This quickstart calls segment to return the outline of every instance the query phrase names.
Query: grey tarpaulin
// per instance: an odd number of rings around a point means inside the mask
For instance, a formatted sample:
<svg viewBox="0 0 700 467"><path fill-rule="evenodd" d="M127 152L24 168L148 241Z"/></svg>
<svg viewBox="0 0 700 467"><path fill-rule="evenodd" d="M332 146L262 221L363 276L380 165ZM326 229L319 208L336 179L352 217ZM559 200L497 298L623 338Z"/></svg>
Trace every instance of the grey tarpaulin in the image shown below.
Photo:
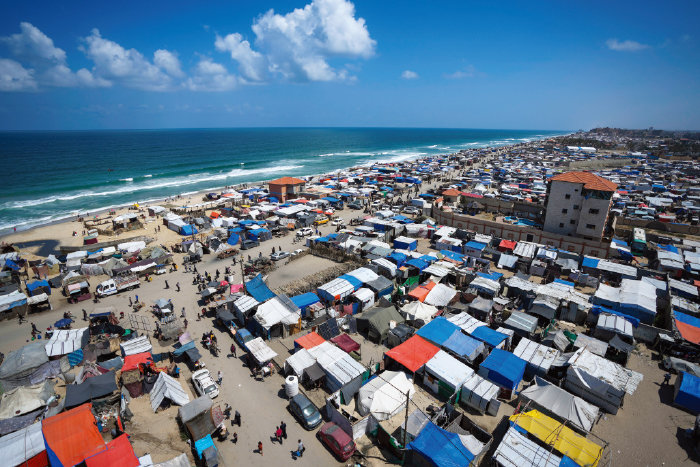
<svg viewBox="0 0 700 467"><path fill-rule="evenodd" d="M211 410L213 403L211 399L207 396L202 396L183 406L178 408L178 414L181 420L188 430L194 440L200 439L207 435L212 433L215 429L211 414Z"/></svg>
<svg viewBox="0 0 700 467"><path fill-rule="evenodd" d="M359 390L363 382L363 378L362 373L348 383L343 386L340 390L342 394L344 401L348 402L352 400L354 396Z"/></svg>
<svg viewBox="0 0 700 467"><path fill-rule="evenodd" d="M107 373L89 378L81 384L72 384L66 386L66 391L65 404L66 408L71 408L79 405L85 402L108 395L118 390L116 383L114 370Z"/></svg>
<svg viewBox="0 0 700 467"><path fill-rule="evenodd" d="M4 383L6 379L10 381L15 380L20 381L32 373L39 367L49 361L45 348L45 343L40 341L26 345L19 349L8 354L0 367L0 380ZM5 390L9 389L3 384Z"/></svg>

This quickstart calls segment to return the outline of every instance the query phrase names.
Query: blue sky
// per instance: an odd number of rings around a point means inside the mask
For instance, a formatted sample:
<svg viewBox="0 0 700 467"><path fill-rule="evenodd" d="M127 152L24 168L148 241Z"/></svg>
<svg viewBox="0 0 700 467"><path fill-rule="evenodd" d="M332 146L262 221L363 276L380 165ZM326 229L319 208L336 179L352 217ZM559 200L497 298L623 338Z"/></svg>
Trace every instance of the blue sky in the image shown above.
<svg viewBox="0 0 700 467"><path fill-rule="evenodd" d="M468 2L306 0L279 2L242 1L170 2L5 2L0 19L0 129L65 129L282 126L362 126L504 128L568 130L605 125L635 128L700 129L700 38L694 23L700 15L700 2L591 1L503 2Z"/></svg>

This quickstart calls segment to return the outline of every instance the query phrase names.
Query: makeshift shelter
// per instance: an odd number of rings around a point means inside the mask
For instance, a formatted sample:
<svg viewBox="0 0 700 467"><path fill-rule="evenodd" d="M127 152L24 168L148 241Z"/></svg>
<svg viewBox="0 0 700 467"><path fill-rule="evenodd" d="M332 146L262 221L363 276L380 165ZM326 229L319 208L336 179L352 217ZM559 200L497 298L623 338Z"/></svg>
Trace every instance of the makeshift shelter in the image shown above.
<svg viewBox="0 0 700 467"><path fill-rule="evenodd" d="M261 334L268 339L275 337L283 337L287 335L289 328L299 323L301 318L301 312L288 297L282 295L273 297L273 298L258 306L257 310L254 316L254 322L259 324L259 326L262 330Z"/></svg>
<svg viewBox="0 0 700 467"><path fill-rule="evenodd" d="M405 373L396 371L385 371L370 380L359 389L357 400L357 411L360 415L365 416L371 413L374 418L379 421L386 420L404 410L408 401L407 398L411 399L415 393L414 385Z"/></svg>
<svg viewBox="0 0 700 467"><path fill-rule="evenodd" d="M305 316L307 308L315 304L320 302L319 298L314 292L309 292L299 295L290 298L292 301L301 311L302 316Z"/></svg>
<svg viewBox="0 0 700 467"><path fill-rule="evenodd" d="M642 374L627 369L618 364L590 352L585 347L576 351L570 359L564 388L614 415L622 404L625 394L632 395L643 378Z"/></svg>
<svg viewBox="0 0 700 467"><path fill-rule="evenodd" d="M259 336L247 342L246 346L251 354L260 365L264 364L275 358L278 354L271 349Z"/></svg>
<svg viewBox="0 0 700 467"><path fill-rule="evenodd" d="M317 288L318 296L327 303L331 303L337 300L341 300L355 291L355 288L353 284L346 280L341 278L337 278Z"/></svg>
<svg viewBox="0 0 700 467"><path fill-rule="evenodd" d="M673 311L672 313L674 325L679 332L682 338L691 343L700 345L700 319L691 315L677 311Z"/></svg>
<svg viewBox="0 0 700 467"><path fill-rule="evenodd" d="M136 456L130 443L128 434L124 433L106 444L106 449L84 460L87 467L139 467L141 464Z"/></svg>
<svg viewBox="0 0 700 467"><path fill-rule="evenodd" d="M594 405L587 402L580 398L569 393L563 389L538 377L535 377L535 384L521 391L520 396L523 400L530 403L529 407L536 408L546 414L556 418L561 421L567 423L584 432L590 432L600 413L599 408Z"/></svg>
<svg viewBox="0 0 700 467"><path fill-rule="evenodd" d="M55 330L50 338L45 345L46 354L50 357L64 355L68 354L81 349L87 345L90 337L89 328L85 327L85 328L65 330Z"/></svg>
<svg viewBox="0 0 700 467"><path fill-rule="evenodd" d="M412 290L406 295L411 298L412 298L421 302L424 302L426 298L435 285L435 283L431 281L427 282L427 283L419 285Z"/></svg>
<svg viewBox="0 0 700 467"><path fill-rule="evenodd" d="M2 452L3 464L9 466L19 466L36 467L49 465L42 430L42 422L37 422L4 436L0 437L0 454Z"/></svg>
<svg viewBox="0 0 700 467"><path fill-rule="evenodd" d="M194 400L186 404L178 409L178 416L186 428L192 439L197 440L202 438L214 432L216 428L222 420L219 420L212 409L213 405L213 401L209 397L205 395Z"/></svg>
<svg viewBox="0 0 700 467"><path fill-rule="evenodd" d="M328 342L324 343L310 349L310 353L322 369L326 376L326 386L332 392L342 389L343 396L345 400L350 400L359 387L361 379L356 379L365 372L365 368L347 353L332 344ZM355 383L347 386L351 382Z"/></svg>
<svg viewBox="0 0 700 467"><path fill-rule="evenodd" d="M251 280L245 283L245 287L248 294L253 297L257 301L262 303L276 296L263 281L262 274L259 274Z"/></svg>
<svg viewBox="0 0 700 467"><path fill-rule="evenodd" d="M438 317L433 320L419 329L416 334L437 345L440 346L452 336L456 330L461 333L460 328L443 317Z"/></svg>
<svg viewBox="0 0 700 467"><path fill-rule="evenodd" d="M522 466L543 467L549 467L572 466L571 461L564 462L561 456L551 452L551 449L545 449L529 439L514 427L510 427L507 431L493 456L493 460L499 465L507 467L518 467Z"/></svg>
<svg viewBox="0 0 700 467"><path fill-rule="evenodd" d="M86 402L105 397L116 392L118 388L116 384L116 377L114 371L110 371L101 375L88 378L80 384L70 384L66 386L65 407L70 408L80 405Z"/></svg>
<svg viewBox="0 0 700 467"><path fill-rule="evenodd" d="M424 303L438 307L443 307L448 305L453 299L457 293L455 289L444 284L440 283L431 288L431 289L423 301Z"/></svg>
<svg viewBox="0 0 700 467"><path fill-rule="evenodd" d="M356 320L358 331L367 333L369 339L379 343L383 341L391 327L404 322L404 319L393 306L385 307L376 307L357 316Z"/></svg>
<svg viewBox="0 0 700 467"><path fill-rule="evenodd" d="M305 370L315 364L316 362L312 355L304 348L298 348L292 355L285 360L284 370L286 374L293 373L299 378L301 378Z"/></svg>
<svg viewBox="0 0 700 467"><path fill-rule="evenodd" d="M415 335L404 342L385 353L385 358L387 357L398 363L413 373L417 372L421 368L440 350L435 346L419 336Z"/></svg>
<svg viewBox="0 0 700 467"><path fill-rule="evenodd" d="M437 314L438 310L436 307L417 301L412 301L402 307L401 312L408 321L415 321L420 320L427 323L431 320L433 316Z"/></svg>
<svg viewBox="0 0 700 467"><path fill-rule="evenodd" d="M123 355L125 357L137 354L150 352L152 350L152 346L148 337L149 336L144 335L120 343L120 347Z"/></svg>
<svg viewBox="0 0 700 467"><path fill-rule="evenodd" d="M150 393L150 399L151 407L155 413L160 406L165 398L169 399L174 403L178 405L183 406L189 402L189 397L178 381L164 372L159 372L158 377Z"/></svg>
<svg viewBox="0 0 700 467"><path fill-rule="evenodd" d="M7 419L27 414L46 406L48 402L55 394L54 390L55 382L46 380L44 382L29 386L21 386L3 393L0 399L0 419Z"/></svg>
<svg viewBox="0 0 700 467"><path fill-rule="evenodd" d="M440 428L432 422L428 422L415 439L407 446L411 454L410 465L427 465L445 467L461 467L470 465L480 454L485 446L472 435L461 435L444 430Z"/></svg>
<svg viewBox="0 0 700 467"><path fill-rule="evenodd" d="M449 399L456 394L456 400L459 400L460 391L463 384L468 378L474 374L474 370L440 349L425 365L425 369L423 382L432 392L445 399Z"/></svg>
<svg viewBox="0 0 700 467"><path fill-rule="evenodd" d="M324 338L314 331L313 331L305 335L294 340L294 347L308 349L325 342Z"/></svg>
<svg viewBox="0 0 700 467"><path fill-rule="evenodd" d="M104 450L105 443L97 427L96 420L92 413L92 406L89 402L80 406L45 419L42 422L42 430L49 462L52 467L57 466L71 467L82 462L87 458Z"/></svg>
<svg viewBox="0 0 700 467"><path fill-rule="evenodd" d="M517 389L523 378L527 364L528 363L511 353L500 349L494 348L487 358L480 364L478 373L481 376L488 379L502 388L511 391Z"/></svg>
<svg viewBox="0 0 700 467"><path fill-rule="evenodd" d="M507 320L503 324L504 328L512 329L517 334L524 337L532 337L536 331L538 322L537 318L522 312L514 311Z"/></svg>
<svg viewBox="0 0 700 467"><path fill-rule="evenodd" d="M392 281L383 276L379 276L375 279L367 282L364 285L375 293L377 297L381 297L392 293L394 289L394 286Z"/></svg>
<svg viewBox="0 0 700 467"><path fill-rule="evenodd" d="M543 377L547 375L552 365L559 355L559 351L551 347L548 347L525 338L522 338L513 352L514 355L527 362L526 374L529 380L532 376L537 375Z"/></svg>
<svg viewBox="0 0 700 467"><path fill-rule="evenodd" d="M677 377L674 387L674 404L684 408L695 415L700 414L700 377L684 372L680 372Z"/></svg>
<svg viewBox="0 0 700 467"><path fill-rule="evenodd" d="M483 378L474 372L462 385L460 396L460 401L465 405L483 414L486 412L493 416L497 415L500 404L498 397L500 390L499 386Z"/></svg>
<svg viewBox="0 0 700 467"><path fill-rule="evenodd" d="M339 348L347 353L355 352L359 352L361 347L360 344L355 341L347 334L341 334L332 338L331 337L331 342L338 346Z"/></svg>
<svg viewBox="0 0 700 467"><path fill-rule="evenodd" d="M46 353L44 342L33 342L7 354L0 367L0 382L4 390L7 391L15 387L37 383L41 382L48 377L55 376L60 372L60 366L56 373L53 363L48 361L48 357Z"/></svg>
<svg viewBox="0 0 700 467"><path fill-rule="evenodd" d="M600 283L592 301L594 303L608 307L634 317L646 324L652 324L656 315L656 287L650 283L642 280L637 281L628 279L622 279L620 287L616 288Z"/></svg>
<svg viewBox="0 0 700 467"><path fill-rule="evenodd" d="M602 459L603 448L553 419L536 410L531 410L510 417L510 421L513 425L535 437L539 440L580 465L589 466L594 466Z"/></svg>

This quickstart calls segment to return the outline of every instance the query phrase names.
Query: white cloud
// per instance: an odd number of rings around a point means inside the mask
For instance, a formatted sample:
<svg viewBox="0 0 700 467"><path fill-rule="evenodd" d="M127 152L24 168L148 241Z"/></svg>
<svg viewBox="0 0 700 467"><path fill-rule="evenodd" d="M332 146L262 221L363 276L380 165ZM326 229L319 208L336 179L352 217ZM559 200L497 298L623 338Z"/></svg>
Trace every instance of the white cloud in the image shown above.
<svg viewBox="0 0 700 467"><path fill-rule="evenodd" d="M217 36L215 45L218 50L230 52L232 58L238 62L241 74L247 79L255 81L263 80L268 73L294 81L326 81L352 79L347 68L336 69L329 64L329 60L342 58L368 58L374 54L376 42L371 38L363 18L355 18L355 5L348 0L314 0L303 8L281 15L270 10L253 22L252 29L256 37L254 42L257 50L253 50L250 43L237 33L231 34L224 37Z"/></svg>
<svg viewBox="0 0 700 467"><path fill-rule="evenodd" d="M159 49L154 52L154 64L165 71L172 76L176 77L180 77L184 76L179 59L176 54L167 50Z"/></svg>
<svg viewBox="0 0 700 467"><path fill-rule="evenodd" d="M101 79L118 82L124 86L153 91L163 91L171 89L173 85L172 77L157 66L146 59L141 53L134 49L126 49L114 41L103 38L98 29L93 29L91 35L83 39L86 45L83 49L85 53L95 64L92 72ZM161 63L168 62L170 67L174 64L165 57L176 58L170 52L162 50L155 53L154 58L158 56Z"/></svg>
<svg viewBox="0 0 700 467"><path fill-rule="evenodd" d="M230 74L224 66L215 62L211 59L206 57L201 59L194 71L193 75L184 83L185 87L193 91L225 91L230 90L236 87L238 83L238 78L234 75Z"/></svg>
<svg viewBox="0 0 700 467"><path fill-rule="evenodd" d="M37 88L37 84L34 78L34 70L24 68L19 62L8 59L0 59L0 91L18 91L33 90Z"/></svg>
<svg viewBox="0 0 700 467"><path fill-rule="evenodd" d="M446 74L444 76L449 79L457 79L472 78L480 75L473 65L468 65L468 66L456 71L452 73Z"/></svg>
<svg viewBox="0 0 700 467"><path fill-rule="evenodd" d="M66 59L66 53L62 49L55 47L52 39L47 36L37 28L28 22L21 22L20 25L21 32L10 36L1 38L0 41L6 44L14 55L22 59L30 62L45 61L50 61L56 63L64 63Z"/></svg>
<svg viewBox="0 0 700 467"><path fill-rule="evenodd" d="M231 58L238 62L239 70L244 78L254 81L260 81L264 79L266 73L267 63L265 57L257 51L252 50L249 41L244 40L240 33L233 33L223 37L217 35L215 43L216 49L223 52L230 52Z"/></svg>
<svg viewBox="0 0 700 467"><path fill-rule="evenodd" d="M646 49L650 47L649 45L640 43L636 41L630 40L619 41L617 38L607 39L606 44L609 49L614 51L633 52L640 51Z"/></svg>
<svg viewBox="0 0 700 467"><path fill-rule="evenodd" d="M410 80L419 78L419 75L415 72L410 70L406 70L402 72L401 77L402 78L406 80Z"/></svg>

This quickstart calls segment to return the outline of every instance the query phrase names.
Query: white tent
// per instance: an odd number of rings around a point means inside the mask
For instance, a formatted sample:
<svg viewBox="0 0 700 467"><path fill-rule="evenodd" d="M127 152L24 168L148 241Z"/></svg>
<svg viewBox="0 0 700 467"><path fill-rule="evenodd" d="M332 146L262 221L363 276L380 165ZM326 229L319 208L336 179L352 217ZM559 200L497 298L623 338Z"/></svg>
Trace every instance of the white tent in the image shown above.
<svg viewBox="0 0 700 467"><path fill-rule="evenodd" d="M42 422L37 422L27 427L1 437L0 438L0 451L2 454L4 465L13 466L24 464L28 460L46 450L42 429Z"/></svg>
<svg viewBox="0 0 700 467"><path fill-rule="evenodd" d="M275 358L278 354L271 349L260 337L258 337L246 343L246 347L259 363L265 363Z"/></svg>
<svg viewBox="0 0 700 467"><path fill-rule="evenodd" d="M430 291L425 298L424 302L429 305L440 307L448 305L458 292L453 288L443 284L436 284Z"/></svg>
<svg viewBox="0 0 700 467"><path fill-rule="evenodd" d="M339 300L344 298L354 292L354 286L345 279L337 278L317 288L320 295L327 300Z"/></svg>
<svg viewBox="0 0 700 467"><path fill-rule="evenodd" d="M189 397L180 384L176 379L168 375L164 372L160 372L156 381L150 393L150 401L152 409L155 412L161 404L164 398L168 398L175 404L182 406L189 402Z"/></svg>
<svg viewBox="0 0 700 467"><path fill-rule="evenodd" d="M364 284L371 281L375 280L379 277L375 272L367 268L362 267L355 270L348 272L347 275L351 276L357 279Z"/></svg>
<svg viewBox="0 0 700 467"><path fill-rule="evenodd" d="M570 423L586 432L590 431L598 416L600 411L596 406L536 376L534 384L521 392L521 398L532 401L546 412L551 414L555 417L562 421Z"/></svg>
<svg viewBox="0 0 700 467"><path fill-rule="evenodd" d="M288 373L293 372L297 377L301 377L303 375L303 371L314 364L316 360L305 348L299 348L294 354L287 358L285 362L285 372Z"/></svg>
<svg viewBox="0 0 700 467"><path fill-rule="evenodd" d="M397 269L396 265L390 261L384 258L379 258L371 261L373 265L374 264L388 271L390 276L393 277L396 275Z"/></svg>
<svg viewBox="0 0 700 467"><path fill-rule="evenodd" d="M89 335L87 327L83 328L67 330L55 330L50 339L45 345L46 352L49 357L68 354L82 348L87 342Z"/></svg>
<svg viewBox="0 0 700 467"><path fill-rule="evenodd" d="M518 467L522 466L535 467L558 467L562 461L562 457L555 454L548 449L543 448L522 434L513 427L510 427L504 436L501 442L494 453L493 458L498 465L506 467Z"/></svg>
<svg viewBox="0 0 700 467"><path fill-rule="evenodd" d="M526 338L522 338L513 352L514 355L524 360L528 363L528 374L534 373L541 376L545 376L560 353L557 349L537 343Z"/></svg>
<svg viewBox="0 0 700 467"><path fill-rule="evenodd" d="M360 388L357 400L357 412L364 416L371 413L377 420L386 420L402 410L406 407L407 400L406 395L412 398L415 393L415 388L406 374L402 372L389 371L385 371L371 381Z"/></svg>
<svg viewBox="0 0 700 467"><path fill-rule="evenodd" d="M456 315L450 316L446 319L459 327L468 334L471 335L476 328L487 325L486 323L479 320L471 316L465 312L462 312Z"/></svg>
<svg viewBox="0 0 700 467"><path fill-rule="evenodd" d="M462 403L482 413L487 412L494 416L497 414L500 404L497 399L500 392L500 387L487 380L475 373L474 373L463 383L460 398Z"/></svg>
<svg viewBox="0 0 700 467"><path fill-rule="evenodd" d="M352 294L362 305L362 311L366 310L371 307L375 304L374 297L374 292L367 288L359 288L356 292Z"/></svg>
<svg viewBox="0 0 700 467"><path fill-rule="evenodd" d="M120 346L124 357L127 356L144 352L149 352L152 350L152 346L147 336L141 336L130 340L122 342Z"/></svg>
<svg viewBox="0 0 700 467"><path fill-rule="evenodd" d="M435 393L439 393L439 386L437 380L447 384L453 389L453 393L458 391L466 380L474 374L474 370L442 350L439 350L425 365L424 384L428 387ZM438 378L435 381L433 377Z"/></svg>
<svg viewBox="0 0 700 467"><path fill-rule="evenodd" d="M298 323L301 316L301 312L298 308L294 311L278 297L273 297L273 298L259 306L254 317L264 328L268 330L274 325L280 323L290 325Z"/></svg>
<svg viewBox="0 0 700 467"><path fill-rule="evenodd" d="M434 315L438 312L437 308L419 301L412 301L401 308L401 312L407 320L421 320L426 323L430 321Z"/></svg>

